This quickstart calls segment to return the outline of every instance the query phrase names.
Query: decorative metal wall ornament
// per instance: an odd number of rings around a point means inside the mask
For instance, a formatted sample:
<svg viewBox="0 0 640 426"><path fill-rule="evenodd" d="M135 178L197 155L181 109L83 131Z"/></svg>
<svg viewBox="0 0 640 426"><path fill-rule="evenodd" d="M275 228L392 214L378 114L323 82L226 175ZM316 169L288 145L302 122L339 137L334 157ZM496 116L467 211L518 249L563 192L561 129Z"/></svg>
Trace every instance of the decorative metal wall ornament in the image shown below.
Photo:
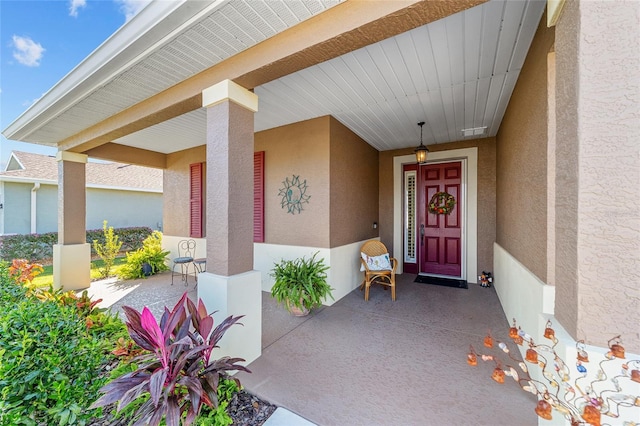
<svg viewBox="0 0 640 426"><path fill-rule="evenodd" d="M295 214L300 213L303 209L302 205L309 202L310 196L305 194L308 188L306 179L301 182L300 177L296 175L292 175L292 178L286 177L282 183L283 185L278 194L281 198L281 206L283 209L287 208L287 213Z"/></svg>

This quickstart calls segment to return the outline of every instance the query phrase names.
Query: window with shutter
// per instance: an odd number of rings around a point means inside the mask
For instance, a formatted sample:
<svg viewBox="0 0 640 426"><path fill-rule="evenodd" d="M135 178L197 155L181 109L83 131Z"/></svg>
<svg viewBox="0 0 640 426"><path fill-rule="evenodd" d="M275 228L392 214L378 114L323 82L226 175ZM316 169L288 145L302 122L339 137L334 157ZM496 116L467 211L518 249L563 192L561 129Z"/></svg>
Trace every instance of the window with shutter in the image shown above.
<svg viewBox="0 0 640 426"><path fill-rule="evenodd" d="M254 242L264 242L264 165L265 153L264 151L254 152Z"/></svg>
<svg viewBox="0 0 640 426"><path fill-rule="evenodd" d="M203 163L194 163L190 165L190 237L195 238L203 238Z"/></svg>

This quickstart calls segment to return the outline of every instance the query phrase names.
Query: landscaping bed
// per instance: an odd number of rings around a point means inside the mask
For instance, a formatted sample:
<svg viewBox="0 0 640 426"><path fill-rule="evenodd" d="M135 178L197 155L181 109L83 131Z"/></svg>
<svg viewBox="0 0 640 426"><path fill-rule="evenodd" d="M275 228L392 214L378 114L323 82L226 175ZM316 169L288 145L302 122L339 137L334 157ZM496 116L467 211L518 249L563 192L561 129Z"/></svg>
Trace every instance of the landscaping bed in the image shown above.
<svg viewBox="0 0 640 426"><path fill-rule="evenodd" d="M215 359L216 352L203 351L206 347L213 348L224 333L240 317L227 319L212 330L213 322L203 307L189 300L186 294L173 309L169 321L175 328L160 328L146 307L142 312L129 312L128 319L139 332L133 341L122 320L108 311L100 310L87 294L77 295L73 292L38 288L31 285L34 270L27 264L13 263L12 268L0 263L0 424L45 425L128 425L137 409L151 403L149 392L137 391L132 403L119 414L115 414L115 403L97 404L97 400L110 392L104 385L115 383L137 369L136 377L156 372L163 365L176 365L177 358L163 361L162 356L174 357L174 353L189 353L188 364L182 369L172 373L174 383L184 383L181 378L201 381L204 390L216 392L216 387L210 387L212 377L219 377L217 388L218 410L203 405L193 425L262 425L277 407L237 387L236 381L225 379L227 372L245 369L233 359ZM176 400L179 405L191 403L185 388L181 391L163 380L162 393ZM151 346L159 348L167 344L163 350L151 350ZM179 324L192 324L187 329ZM110 400L118 401L122 395Z"/></svg>

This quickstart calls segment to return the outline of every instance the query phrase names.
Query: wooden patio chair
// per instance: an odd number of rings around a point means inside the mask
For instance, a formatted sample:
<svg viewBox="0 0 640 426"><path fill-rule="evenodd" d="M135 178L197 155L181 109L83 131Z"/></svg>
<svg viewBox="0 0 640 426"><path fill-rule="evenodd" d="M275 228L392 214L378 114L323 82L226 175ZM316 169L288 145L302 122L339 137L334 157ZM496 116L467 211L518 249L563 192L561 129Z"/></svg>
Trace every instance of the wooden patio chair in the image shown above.
<svg viewBox="0 0 640 426"><path fill-rule="evenodd" d="M188 283L189 264L193 264L196 246L196 242L192 239L178 241L178 256L173 259L172 269L172 278L171 285L173 285L173 279L176 267L180 266L181 279L187 287ZM194 273L195 271L195 265L194 267Z"/></svg>
<svg viewBox="0 0 640 426"><path fill-rule="evenodd" d="M360 287L361 291L364 287L365 293L365 301L369 301L369 289L372 284L379 284L391 288L391 293L392 301L396 301L396 294L395 275L398 263L396 259L390 256L388 251L385 245L379 241L375 240L371 240L363 244L361 248L361 269L364 273L364 280Z"/></svg>

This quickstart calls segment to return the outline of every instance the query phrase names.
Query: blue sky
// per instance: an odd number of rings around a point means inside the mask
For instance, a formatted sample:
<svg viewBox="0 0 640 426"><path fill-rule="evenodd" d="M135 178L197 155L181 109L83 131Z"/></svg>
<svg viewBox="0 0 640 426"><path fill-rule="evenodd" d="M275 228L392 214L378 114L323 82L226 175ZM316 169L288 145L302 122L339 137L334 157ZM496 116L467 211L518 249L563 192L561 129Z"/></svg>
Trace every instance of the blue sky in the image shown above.
<svg viewBox="0 0 640 426"><path fill-rule="evenodd" d="M149 0L0 0L0 129L3 130L24 112L34 102L50 89L146 4ZM12 150L52 154L56 152L55 148L7 140L1 135L0 144L0 164L3 168Z"/></svg>

